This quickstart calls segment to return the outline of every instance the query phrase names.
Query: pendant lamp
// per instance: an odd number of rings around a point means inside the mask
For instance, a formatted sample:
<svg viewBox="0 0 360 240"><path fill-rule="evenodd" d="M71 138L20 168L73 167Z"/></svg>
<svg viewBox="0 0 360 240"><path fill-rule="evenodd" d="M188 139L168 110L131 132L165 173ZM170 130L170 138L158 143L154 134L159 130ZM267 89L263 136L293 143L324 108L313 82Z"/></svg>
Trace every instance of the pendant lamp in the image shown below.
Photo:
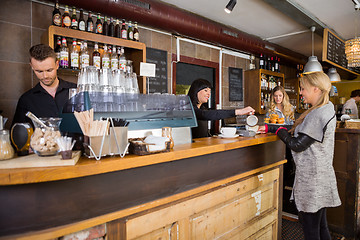
<svg viewBox="0 0 360 240"><path fill-rule="evenodd" d="M314 56L314 38L315 26L310 27L312 34L312 56L309 57L308 61L304 67L304 75L305 73L318 72L322 72L323 70L323 69L320 63L317 58L317 56Z"/></svg>
<svg viewBox="0 0 360 240"><path fill-rule="evenodd" d="M328 75L332 83L333 82L337 82L341 81L340 75L337 73L336 68L330 68L327 75Z"/></svg>

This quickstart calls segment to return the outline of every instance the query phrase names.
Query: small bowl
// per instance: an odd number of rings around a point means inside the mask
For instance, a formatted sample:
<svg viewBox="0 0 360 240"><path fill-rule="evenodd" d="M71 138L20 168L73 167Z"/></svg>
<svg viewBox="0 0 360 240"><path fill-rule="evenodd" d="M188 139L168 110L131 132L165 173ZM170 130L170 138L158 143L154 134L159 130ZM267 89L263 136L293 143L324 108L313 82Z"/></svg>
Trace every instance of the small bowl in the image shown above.
<svg viewBox="0 0 360 240"><path fill-rule="evenodd" d="M54 156L58 154L59 153L59 149L58 149L55 151L37 151L33 149L32 149L34 153L38 155L39 156L43 157L50 156Z"/></svg>

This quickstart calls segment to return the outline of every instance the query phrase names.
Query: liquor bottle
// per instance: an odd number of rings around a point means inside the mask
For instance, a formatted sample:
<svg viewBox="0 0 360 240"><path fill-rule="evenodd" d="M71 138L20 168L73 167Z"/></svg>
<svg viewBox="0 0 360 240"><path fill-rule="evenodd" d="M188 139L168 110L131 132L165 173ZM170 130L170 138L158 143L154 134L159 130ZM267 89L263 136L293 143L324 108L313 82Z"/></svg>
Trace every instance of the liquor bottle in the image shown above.
<svg viewBox="0 0 360 240"><path fill-rule="evenodd" d="M100 14L98 14L96 24L96 30L95 30L97 34L102 34L103 32L102 24Z"/></svg>
<svg viewBox="0 0 360 240"><path fill-rule="evenodd" d="M57 38L57 42L56 46L54 50L56 54L56 60L59 61L60 64L60 59L61 43L61 38L59 35Z"/></svg>
<svg viewBox="0 0 360 240"><path fill-rule="evenodd" d="M263 54L261 54L260 57L259 65L260 69L265 69L265 60L263 56Z"/></svg>
<svg viewBox="0 0 360 240"><path fill-rule="evenodd" d="M114 45L112 49L111 60L111 70L115 70L118 69L119 65L119 62L116 50L116 48Z"/></svg>
<svg viewBox="0 0 360 240"><path fill-rule="evenodd" d="M274 72L275 70L274 57L271 57L271 61L270 59L271 63L271 69L270 70Z"/></svg>
<svg viewBox="0 0 360 240"><path fill-rule="evenodd" d="M279 65L278 58L279 57L275 56L274 69L275 72L279 72Z"/></svg>
<svg viewBox="0 0 360 240"><path fill-rule="evenodd" d="M62 23L61 13L60 12L59 7L58 0L56 0L55 6L54 7L52 19L52 23L53 25L61 27Z"/></svg>
<svg viewBox="0 0 360 240"><path fill-rule="evenodd" d="M130 20L128 24L127 35L127 39L130 40L134 40L134 32L132 27L132 23Z"/></svg>
<svg viewBox="0 0 360 240"><path fill-rule="evenodd" d="M71 20L68 7L66 4L64 13L62 17L62 27L69 28L70 28L71 24Z"/></svg>
<svg viewBox="0 0 360 240"><path fill-rule="evenodd" d="M76 39L73 39L73 40L70 56L70 63L71 69L79 69L79 51L77 47L77 43Z"/></svg>
<svg viewBox="0 0 360 240"><path fill-rule="evenodd" d="M86 30L86 26L83 13L83 9L80 9L80 15L78 25L78 29L82 31L85 31Z"/></svg>
<svg viewBox="0 0 360 240"><path fill-rule="evenodd" d="M69 66L69 50L67 46L67 43L65 37L63 37L62 40L62 46L60 52L60 67L63 68L68 68Z"/></svg>
<svg viewBox="0 0 360 240"><path fill-rule="evenodd" d="M280 58L278 56L277 60L278 66L278 71L276 72L280 72L281 65L280 64Z"/></svg>
<svg viewBox="0 0 360 240"><path fill-rule="evenodd" d="M114 35L115 37L120 38L121 36L121 28L119 22L118 18L117 20L116 18L116 22Z"/></svg>
<svg viewBox="0 0 360 240"><path fill-rule="evenodd" d="M112 48L110 44L107 48L108 50L109 58L111 59L112 52ZM111 67L111 63L109 66Z"/></svg>
<svg viewBox="0 0 360 240"><path fill-rule="evenodd" d="M110 19L110 23L108 29L107 35L113 37L114 37L115 28L114 23L114 21L112 17Z"/></svg>
<svg viewBox="0 0 360 240"><path fill-rule="evenodd" d="M126 70L126 58L124 53L124 49L125 48L121 47L119 61L119 69L123 71L124 73Z"/></svg>
<svg viewBox="0 0 360 240"><path fill-rule="evenodd" d="M73 9L71 20L71 28L77 30L78 28L78 22L76 14L76 9L74 6Z"/></svg>
<svg viewBox="0 0 360 240"><path fill-rule="evenodd" d="M124 18L122 21L121 34L121 38L123 39L127 39L127 32Z"/></svg>
<svg viewBox="0 0 360 240"><path fill-rule="evenodd" d="M119 47L117 47L117 54L118 60L120 58L121 54L121 48Z"/></svg>
<svg viewBox="0 0 360 240"><path fill-rule="evenodd" d="M85 40L82 45L82 49L80 55L80 67L81 69L86 67L89 66L90 62L90 58L87 46L87 42Z"/></svg>
<svg viewBox="0 0 360 240"><path fill-rule="evenodd" d="M89 32L94 32L94 25L91 12L89 12L88 17L86 24L86 31Z"/></svg>
<svg viewBox="0 0 360 240"><path fill-rule="evenodd" d="M300 70L300 64L297 64L296 73L296 77L299 78L301 73Z"/></svg>
<svg viewBox="0 0 360 240"><path fill-rule="evenodd" d="M98 69L102 68L101 67L101 59L100 52L98 50L98 43L95 43L94 48L93 54L92 56L93 66L94 66Z"/></svg>
<svg viewBox="0 0 360 240"><path fill-rule="evenodd" d="M267 59L267 70L270 70L271 71L272 67L271 63L272 65L271 60L271 59L269 56Z"/></svg>
<svg viewBox="0 0 360 240"><path fill-rule="evenodd" d="M265 93L261 92L261 109L265 110L265 103L264 94Z"/></svg>
<svg viewBox="0 0 360 240"><path fill-rule="evenodd" d="M101 34L106 35L107 35L108 31L108 26L107 17L106 16L104 17L103 30L102 28L103 33Z"/></svg>
<svg viewBox="0 0 360 240"><path fill-rule="evenodd" d="M137 22L133 23L135 24L134 29L134 41L140 42L139 41L139 37L140 39L138 27L137 24Z"/></svg>
<svg viewBox="0 0 360 240"><path fill-rule="evenodd" d="M109 69L110 67L110 57L108 52L107 45L104 45L103 50L104 48L102 59L102 69Z"/></svg>

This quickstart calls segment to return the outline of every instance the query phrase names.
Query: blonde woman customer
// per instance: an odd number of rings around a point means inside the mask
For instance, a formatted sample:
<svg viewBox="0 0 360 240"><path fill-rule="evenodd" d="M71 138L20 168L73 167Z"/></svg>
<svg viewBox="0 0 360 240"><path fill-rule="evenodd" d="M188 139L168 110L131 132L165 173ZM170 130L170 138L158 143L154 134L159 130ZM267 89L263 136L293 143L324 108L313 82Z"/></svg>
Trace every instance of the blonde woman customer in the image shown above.
<svg viewBox="0 0 360 240"><path fill-rule="evenodd" d="M271 120L276 119L277 121L276 123L288 125L292 125L293 124L295 119L294 116L294 106L290 105L289 98L285 90L282 86L276 86L272 91L271 95L270 106L269 110L264 118L270 121Z"/></svg>
<svg viewBox="0 0 360 240"><path fill-rule="evenodd" d="M297 208L300 222L304 231L305 240L331 240L326 218L326 209L329 207L336 207L341 205L337 187L335 172L333 166L333 159L335 136L336 120L334 106L329 100L329 94L331 87L330 80L326 74L322 72L314 72L309 74L305 74L300 80L301 93L304 98L305 103L309 103L313 106L303 113L295 122L292 129L289 132L286 128L280 127L276 133L283 142L291 149L296 167L295 177L292 194L292 198L295 202Z"/></svg>

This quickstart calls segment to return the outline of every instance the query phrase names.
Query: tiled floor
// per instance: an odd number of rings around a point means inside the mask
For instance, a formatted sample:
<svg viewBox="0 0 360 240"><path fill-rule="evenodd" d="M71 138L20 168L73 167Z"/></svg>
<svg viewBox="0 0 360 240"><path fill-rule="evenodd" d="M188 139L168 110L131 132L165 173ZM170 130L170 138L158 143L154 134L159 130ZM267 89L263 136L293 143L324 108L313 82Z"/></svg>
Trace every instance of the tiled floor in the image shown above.
<svg viewBox="0 0 360 240"><path fill-rule="evenodd" d="M283 218L282 221L282 234L281 239L284 240L304 240L304 238L302 228L300 223L294 219L295 220L289 220L285 218ZM332 240L346 240L345 237L342 236L338 234L332 233L331 232Z"/></svg>

